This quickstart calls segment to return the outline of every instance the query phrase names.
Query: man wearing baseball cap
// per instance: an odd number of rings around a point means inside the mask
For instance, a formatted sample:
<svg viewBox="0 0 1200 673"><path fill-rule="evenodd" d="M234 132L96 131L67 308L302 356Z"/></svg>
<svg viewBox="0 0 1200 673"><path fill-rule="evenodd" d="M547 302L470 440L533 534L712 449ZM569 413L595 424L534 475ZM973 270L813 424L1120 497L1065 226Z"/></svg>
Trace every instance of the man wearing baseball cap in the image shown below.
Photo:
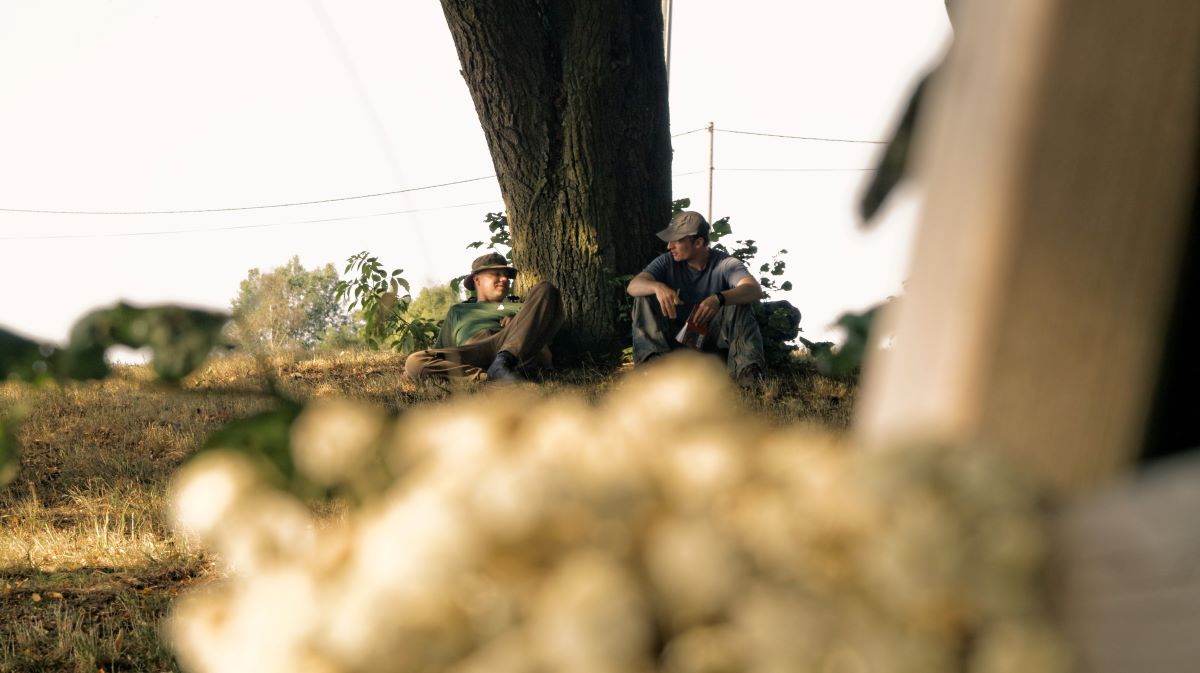
<svg viewBox="0 0 1200 673"><path fill-rule="evenodd" d="M683 346L674 338L688 322L707 334L700 342L700 350L727 354L726 361L729 374L742 385L753 386L761 379L765 366L762 336L750 305L762 298L762 288L742 261L709 245L710 225L699 212L687 211L676 214L657 236L667 244L667 252L657 257L629 282L626 292L635 298L633 314L633 356L638 364Z"/></svg>
<svg viewBox="0 0 1200 673"><path fill-rule="evenodd" d="M481 381L512 382L524 380L523 369L535 364L547 367L550 363L548 347L563 322L564 313L559 290L545 280L533 286L524 300L508 294L517 272L500 253L492 252L475 259L463 285L476 296L452 306L443 322L434 349L415 352L407 358L405 365L406 376L412 379L439 378Z"/></svg>

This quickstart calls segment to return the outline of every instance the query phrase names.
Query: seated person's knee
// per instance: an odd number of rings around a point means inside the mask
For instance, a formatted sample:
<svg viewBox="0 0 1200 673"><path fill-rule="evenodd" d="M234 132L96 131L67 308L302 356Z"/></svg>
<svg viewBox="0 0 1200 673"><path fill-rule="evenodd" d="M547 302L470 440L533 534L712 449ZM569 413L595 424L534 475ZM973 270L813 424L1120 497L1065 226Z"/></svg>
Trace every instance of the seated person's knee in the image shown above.
<svg viewBox="0 0 1200 673"><path fill-rule="evenodd" d="M409 355L405 361L405 376L410 379L416 380L422 376L428 363L434 359L430 351L416 351Z"/></svg>
<svg viewBox="0 0 1200 673"><path fill-rule="evenodd" d="M532 286L526 296L527 301L531 298L538 295L545 294L551 298L557 298L560 293L559 289L548 281L541 281Z"/></svg>

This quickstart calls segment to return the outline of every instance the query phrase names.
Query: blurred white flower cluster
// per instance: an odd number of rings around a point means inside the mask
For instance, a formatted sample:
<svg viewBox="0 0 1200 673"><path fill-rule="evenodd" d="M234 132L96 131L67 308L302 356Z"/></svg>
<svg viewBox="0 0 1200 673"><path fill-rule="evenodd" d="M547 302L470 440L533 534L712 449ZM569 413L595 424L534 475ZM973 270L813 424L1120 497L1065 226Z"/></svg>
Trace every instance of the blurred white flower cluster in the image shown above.
<svg viewBox="0 0 1200 673"><path fill-rule="evenodd" d="M377 412L343 402L325 402L306 411L293 431L297 465L319 484L376 477L381 470L400 476L334 525L318 526L301 502L268 486L244 455L215 451L190 464L177 479L174 496L176 522L218 553L234 570L228 580L180 600L167 629L184 669L196 673L264 672L643 673L797 672L848 673L1061 673L1071 665L1042 603L1041 578L1046 548L1034 494L978 449L859 452L815 432L773 428L740 410L723 372L703 360L681 358L591 404L580 397L508 389L409 412L392 426Z"/></svg>

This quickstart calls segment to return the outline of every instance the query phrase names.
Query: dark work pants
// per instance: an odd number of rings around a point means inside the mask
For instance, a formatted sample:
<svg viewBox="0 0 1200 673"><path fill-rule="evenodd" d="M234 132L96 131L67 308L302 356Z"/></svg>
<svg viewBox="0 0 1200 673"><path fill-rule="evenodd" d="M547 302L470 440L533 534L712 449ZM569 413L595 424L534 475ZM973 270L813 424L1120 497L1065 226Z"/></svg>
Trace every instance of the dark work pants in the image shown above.
<svg viewBox="0 0 1200 673"><path fill-rule="evenodd" d="M701 350L714 353L727 353L726 362L728 372L735 377L748 367L756 364L762 371L766 370L762 336L751 305L727 305L719 309L710 322ZM634 306L632 314L633 328L633 353L635 363L641 363L651 356L657 354L664 354L682 346L675 341L675 336L686 322L686 315L677 314L677 319L671 320L664 315L655 296L634 297Z"/></svg>

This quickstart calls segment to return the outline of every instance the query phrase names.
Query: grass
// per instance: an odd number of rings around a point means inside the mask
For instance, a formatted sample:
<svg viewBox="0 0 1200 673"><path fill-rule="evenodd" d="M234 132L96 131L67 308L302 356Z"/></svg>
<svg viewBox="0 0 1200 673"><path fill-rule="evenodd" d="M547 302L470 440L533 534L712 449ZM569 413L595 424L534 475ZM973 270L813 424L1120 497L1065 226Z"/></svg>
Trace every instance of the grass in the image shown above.
<svg viewBox="0 0 1200 673"><path fill-rule="evenodd" d="M164 518L165 492L171 475L215 428L270 407L266 370L288 394L301 398L344 396L371 401L395 413L478 389L415 385L404 379L401 355L357 352L330 356L281 356L262 362L243 356L220 357L175 389L154 384L146 367L119 367L108 380L37 388L0 382L0 415L27 409L19 437L24 452L18 478L0 494L0 673L43 671L178 671L175 661L158 637L159 624L179 591L219 576L214 560L173 533ZM765 390L745 395L745 406L780 423L809 422L835 429L847 428L856 395L853 385L826 379L799 365L795 372L772 380ZM558 372L541 386L545 395L580 387L596 398L610 391L630 369L616 370L585 369Z"/></svg>

